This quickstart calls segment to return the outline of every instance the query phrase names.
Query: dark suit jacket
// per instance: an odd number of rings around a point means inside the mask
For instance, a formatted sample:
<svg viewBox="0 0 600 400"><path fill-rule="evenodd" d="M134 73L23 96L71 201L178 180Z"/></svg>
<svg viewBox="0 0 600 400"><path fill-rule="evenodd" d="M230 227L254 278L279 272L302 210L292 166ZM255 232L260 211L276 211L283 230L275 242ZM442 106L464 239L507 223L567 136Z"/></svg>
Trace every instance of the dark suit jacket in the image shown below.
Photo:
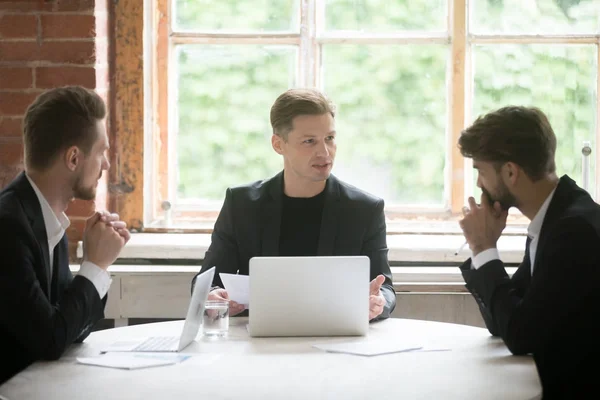
<svg viewBox="0 0 600 400"><path fill-rule="evenodd" d="M218 274L222 272L236 274L249 275L249 259L255 256L278 256L282 206L283 182L283 172L270 179L234 188L227 189L225 201L215 225L210 246L203 261L201 273L216 265L214 285L223 286ZM383 274L386 279L382 287L382 292L386 300L385 309L379 318L388 318L395 306L395 294L392 283L392 277L387 258L386 229L383 200L373 196L341 181L331 175L327 182L318 247L316 256L367 255L370 259L370 278L374 279L378 274Z"/></svg>
<svg viewBox="0 0 600 400"><path fill-rule="evenodd" d="M39 200L23 172L0 193L0 384L35 361L41 359L58 359L71 343L82 340L88 335L92 325L104 316L104 304L93 284L84 277L73 277L69 269L67 236L65 235L55 249L52 282L49 281L49 253L46 230Z"/></svg>
<svg viewBox="0 0 600 400"><path fill-rule="evenodd" d="M596 384L600 371L600 325L596 319L600 314L600 206L594 202L587 192L580 188L568 176L562 176L549 206L540 232L532 276L529 260L525 258L513 276L509 278L500 259L492 261L472 271L470 259L461 268L466 286L473 295L479 306L487 327L492 334L501 336L511 352L517 355L532 353L540 376L544 398L575 399L598 396L600 385Z"/></svg>

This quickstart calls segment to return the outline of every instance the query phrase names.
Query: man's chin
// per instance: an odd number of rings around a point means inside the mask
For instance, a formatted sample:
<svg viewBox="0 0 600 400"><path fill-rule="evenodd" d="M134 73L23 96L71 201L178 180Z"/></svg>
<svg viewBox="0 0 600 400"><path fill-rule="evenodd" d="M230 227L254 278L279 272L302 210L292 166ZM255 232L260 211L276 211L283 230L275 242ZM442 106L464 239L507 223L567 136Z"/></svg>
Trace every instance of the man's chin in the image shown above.
<svg viewBox="0 0 600 400"><path fill-rule="evenodd" d="M94 190L76 190L74 194L74 198L76 199L83 200L87 201L96 199L96 191Z"/></svg>
<svg viewBox="0 0 600 400"><path fill-rule="evenodd" d="M318 176L313 176L311 180L314 182L321 182L325 181L330 177L331 173L329 172L327 173L325 173L317 175Z"/></svg>
<svg viewBox="0 0 600 400"><path fill-rule="evenodd" d="M313 176L313 181L320 181L327 180L331 174L331 172L332 168L330 166L329 168L320 170L313 171L312 177Z"/></svg>

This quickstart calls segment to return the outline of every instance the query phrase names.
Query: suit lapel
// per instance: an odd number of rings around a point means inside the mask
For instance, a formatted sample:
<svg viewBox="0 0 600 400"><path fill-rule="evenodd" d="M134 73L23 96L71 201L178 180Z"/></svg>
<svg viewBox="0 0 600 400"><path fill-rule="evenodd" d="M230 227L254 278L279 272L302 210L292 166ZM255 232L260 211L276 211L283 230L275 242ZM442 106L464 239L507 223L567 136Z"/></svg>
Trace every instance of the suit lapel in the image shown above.
<svg viewBox="0 0 600 400"><path fill-rule="evenodd" d="M41 206L33 188L23 172L17 179L15 183L17 192L18 192L25 212L29 220L33 232L38 244L43 261L43 265L34 265L41 286L49 299L50 289L50 268L48 242L47 234L43 216Z"/></svg>
<svg viewBox="0 0 600 400"><path fill-rule="evenodd" d="M282 207L283 179L283 172L281 172L268 182L267 195L261 206L261 251L261 255L266 256L279 256L279 243Z"/></svg>
<svg viewBox="0 0 600 400"><path fill-rule="evenodd" d="M328 256L333 255L334 248L338 224L339 204L340 196L339 181L332 175L329 176L325 190L325 201L322 213L321 225L319 239L317 254L319 256Z"/></svg>

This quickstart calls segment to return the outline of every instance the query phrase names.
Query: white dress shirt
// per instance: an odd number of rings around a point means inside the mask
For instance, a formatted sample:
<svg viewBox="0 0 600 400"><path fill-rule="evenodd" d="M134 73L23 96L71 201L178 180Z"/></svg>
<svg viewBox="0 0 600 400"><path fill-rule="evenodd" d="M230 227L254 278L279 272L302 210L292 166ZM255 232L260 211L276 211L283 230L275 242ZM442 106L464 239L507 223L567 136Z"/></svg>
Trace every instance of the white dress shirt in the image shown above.
<svg viewBox="0 0 600 400"><path fill-rule="evenodd" d="M50 278L51 280L54 266L54 250L64 235L66 230L70 226L70 222L64 211L60 215L56 215L43 195L37 186L26 173L26 176L34 191L40 204L42 212L48 240L49 259L50 267ZM85 277L92 282L98 292L100 298L103 298L107 293L112 281L109 273L90 261L84 261L81 265L78 275Z"/></svg>
<svg viewBox="0 0 600 400"><path fill-rule="evenodd" d="M529 251L531 270L531 274L533 274L534 264L541 228L547 212L548 208L556 189L556 187L548 196L528 226L528 231L527 235L532 239L529 247ZM497 248L491 248L486 250L485 250L473 257L472 256L471 262L472 268L477 269L488 262L493 260L500 259Z"/></svg>

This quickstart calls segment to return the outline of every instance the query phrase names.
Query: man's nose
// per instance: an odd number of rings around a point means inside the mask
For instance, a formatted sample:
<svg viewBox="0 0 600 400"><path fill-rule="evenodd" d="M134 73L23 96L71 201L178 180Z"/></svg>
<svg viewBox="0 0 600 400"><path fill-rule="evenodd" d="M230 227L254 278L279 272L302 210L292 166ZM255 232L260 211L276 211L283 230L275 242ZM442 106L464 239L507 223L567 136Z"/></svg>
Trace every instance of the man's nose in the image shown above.
<svg viewBox="0 0 600 400"><path fill-rule="evenodd" d="M317 148L317 154L327 156L329 156L329 149L326 143L324 142L320 142Z"/></svg>

